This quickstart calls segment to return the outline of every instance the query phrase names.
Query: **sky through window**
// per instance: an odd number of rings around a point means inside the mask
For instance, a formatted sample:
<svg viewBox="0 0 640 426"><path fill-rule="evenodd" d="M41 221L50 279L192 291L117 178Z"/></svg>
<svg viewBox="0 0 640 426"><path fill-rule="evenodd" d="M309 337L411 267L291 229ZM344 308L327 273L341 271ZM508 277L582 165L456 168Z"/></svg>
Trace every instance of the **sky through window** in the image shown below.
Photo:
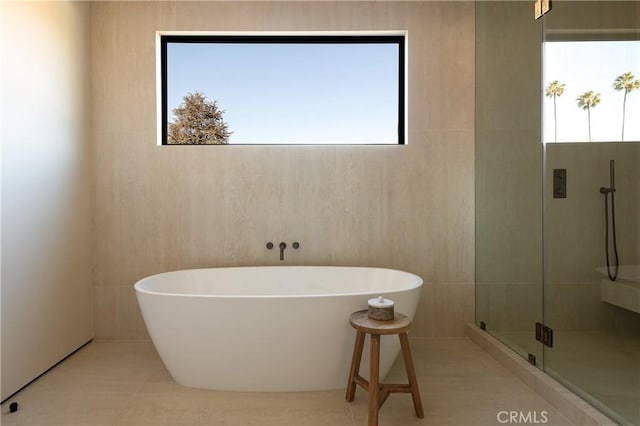
<svg viewBox="0 0 640 426"><path fill-rule="evenodd" d="M614 91L613 84L616 78L627 72L632 72L634 79L640 79L640 41L557 41L544 43L544 83L543 92L554 79L565 85L563 94L556 97L556 113L554 118L554 105L552 97L544 96L543 139L546 143L554 142L554 124L557 118L557 142L587 142L589 133L589 113L578 106L577 98L589 90L600 94L600 102L590 110L592 142L619 142L622 138L622 128L624 91ZM640 90L633 90L627 94L624 133L624 141L640 141Z"/></svg>
<svg viewBox="0 0 640 426"><path fill-rule="evenodd" d="M167 81L167 105L169 121L173 119L172 110L182 103L184 95L198 91L205 95L209 101L216 101L231 132L230 144L399 144L399 111L401 78L399 66L401 45L392 42L350 43L325 43L309 41L304 43L192 43L168 42L166 51Z"/></svg>

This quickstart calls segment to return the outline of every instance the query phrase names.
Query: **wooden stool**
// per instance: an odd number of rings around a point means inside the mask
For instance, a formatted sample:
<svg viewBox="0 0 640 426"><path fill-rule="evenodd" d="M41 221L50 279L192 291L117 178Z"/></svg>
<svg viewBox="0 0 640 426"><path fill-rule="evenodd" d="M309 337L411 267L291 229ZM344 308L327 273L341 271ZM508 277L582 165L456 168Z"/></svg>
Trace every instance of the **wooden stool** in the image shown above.
<svg viewBox="0 0 640 426"><path fill-rule="evenodd" d="M352 402L355 396L356 384L369 391L368 420L369 426L378 426L378 411L391 393L399 392L412 394L415 413L418 418L423 418L424 414L408 340L407 333L411 323L406 315L396 312L393 320L385 321L372 320L368 316L368 309L352 313L350 323L357 331L345 400ZM409 382L408 384L379 384L380 340L380 336L398 334L402 350L406 370ZM370 376L368 381L359 375L359 371L365 339L365 333L370 334Z"/></svg>

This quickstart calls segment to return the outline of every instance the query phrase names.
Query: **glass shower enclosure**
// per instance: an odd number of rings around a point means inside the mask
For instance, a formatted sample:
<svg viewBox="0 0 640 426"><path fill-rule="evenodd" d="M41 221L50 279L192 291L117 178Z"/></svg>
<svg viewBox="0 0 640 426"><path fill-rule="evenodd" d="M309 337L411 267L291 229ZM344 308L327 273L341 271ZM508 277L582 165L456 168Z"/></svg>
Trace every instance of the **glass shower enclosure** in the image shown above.
<svg viewBox="0 0 640 426"><path fill-rule="evenodd" d="M535 21L533 2L477 2L476 8L476 324L620 424L640 425L640 222L640 1L590 1L586 2L553 2L551 12Z"/></svg>

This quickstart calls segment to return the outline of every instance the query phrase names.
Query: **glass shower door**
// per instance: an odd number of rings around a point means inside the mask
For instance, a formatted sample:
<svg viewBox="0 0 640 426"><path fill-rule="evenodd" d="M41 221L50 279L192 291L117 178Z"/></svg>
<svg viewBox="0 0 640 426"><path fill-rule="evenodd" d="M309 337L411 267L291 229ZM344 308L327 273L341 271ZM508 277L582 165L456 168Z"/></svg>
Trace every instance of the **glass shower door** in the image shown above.
<svg viewBox="0 0 640 426"><path fill-rule="evenodd" d="M540 367L542 360L541 344L535 340L535 324L542 321L542 148L540 133L540 99L542 22L534 19L533 5L529 2L476 2L476 284L476 322L523 357Z"/></svg>
<svg viewBox="0 0 640 426"><path fill-rule="evenodd" d="M545 153L544 192L544 325L553 331L553 340L544 350L544 370L620 424L640 425L640 266L640 195L640 2L603 2L553 2L553 11L544 20L543 71L543 137ZM637 79L638 90L633 88Z"/></svg>

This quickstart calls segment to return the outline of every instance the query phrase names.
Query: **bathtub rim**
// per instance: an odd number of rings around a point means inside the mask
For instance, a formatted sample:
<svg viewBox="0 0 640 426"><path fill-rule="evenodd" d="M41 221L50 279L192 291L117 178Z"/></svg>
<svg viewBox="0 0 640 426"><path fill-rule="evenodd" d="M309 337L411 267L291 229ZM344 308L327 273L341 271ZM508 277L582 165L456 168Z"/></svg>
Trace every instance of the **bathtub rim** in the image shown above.
<svg viewBox="0 0 640 426"><path fill-rule="evenodd" d="M145 277L137 281L134 285L135 292L156 296L184 297L189 298L214 298L227 299L231 298L254 299L273 299L284 298L289 299L308 298L312 297L317 298L349 296L376 296L398 292L411 291L423 287L424 281L419 275L406 271L397 269L381 267L351 266L296 265L267 265L263 266L247 266L213 267L182 269L174 270L155 274ZM145 282L158 277L184 272L192 272L209 270L260 269L311 269L311 268L376 270L389 271L412 278L411 284L401 288L386 290L350 292L340 293L333 293L279 294L248 295L236 294L227 294L223 295L215 294L183 293L175 293L155 291L142 288Z"/></svg>

